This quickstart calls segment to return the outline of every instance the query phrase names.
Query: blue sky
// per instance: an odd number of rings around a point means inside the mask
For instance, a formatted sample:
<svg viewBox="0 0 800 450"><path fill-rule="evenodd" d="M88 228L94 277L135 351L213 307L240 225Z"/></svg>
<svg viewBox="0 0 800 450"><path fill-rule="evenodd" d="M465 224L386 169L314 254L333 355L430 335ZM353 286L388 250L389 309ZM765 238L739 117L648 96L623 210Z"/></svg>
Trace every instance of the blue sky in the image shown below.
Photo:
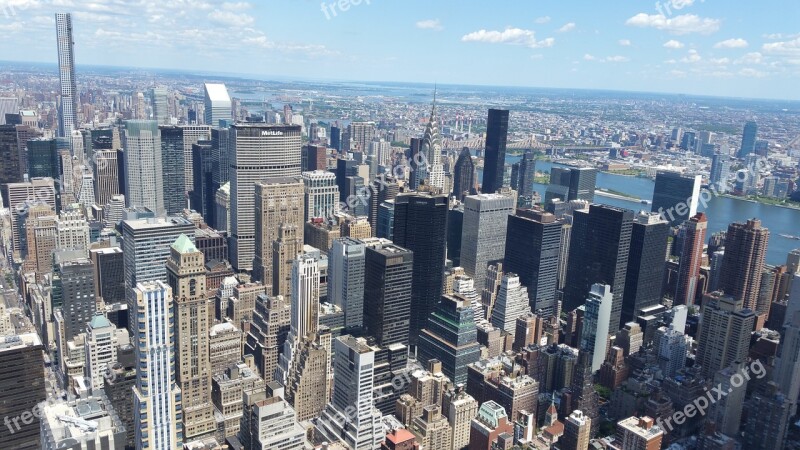
<svg viewBox="0 0 800 450"><path fill-rule="evenodd" d="M800 1L684 0L641 1L497 0L480 2L441 0L328 0L325 12L317 0L253 0L249 1L175 0L0 0L1 60L56 62L54 11L73 12L77 65L96 64L251 74L266 77L386 81L402 81L625 90L769 98L800 99Z"/></svg>

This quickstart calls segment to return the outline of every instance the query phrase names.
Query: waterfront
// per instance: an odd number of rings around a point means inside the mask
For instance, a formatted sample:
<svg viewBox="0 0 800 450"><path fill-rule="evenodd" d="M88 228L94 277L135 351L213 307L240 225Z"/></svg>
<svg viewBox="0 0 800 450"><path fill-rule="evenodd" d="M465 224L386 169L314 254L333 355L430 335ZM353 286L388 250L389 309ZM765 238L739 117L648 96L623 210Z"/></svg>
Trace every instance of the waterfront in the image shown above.
<svg viewBox="0 0 800 450"><path fill-rule="evenodd" d="M771 231L767 253L767 263L775 265L785 264L788 252L796 248L800 248L800 241L783 237L779 234L800 236L800 210L786 208L728 197L721 196L710 199L706 208L701 205L699 210L706 213L708 220L708 236L715 232L727 230L729 223L742 222L752 218L760 219L763 225ZM654 182L650 179L598 172L597 187L619 192L639 198L652 201ZM595 202L638 211L643 209L649 211L651 206L639 202L596 195ZM537 171L548 171L556 164L541 160L536 163ZM547 186L543 184L534 184L535 190L543 196ZM512 163L518 161L518 157L508 156L507 162Z"/></svg>

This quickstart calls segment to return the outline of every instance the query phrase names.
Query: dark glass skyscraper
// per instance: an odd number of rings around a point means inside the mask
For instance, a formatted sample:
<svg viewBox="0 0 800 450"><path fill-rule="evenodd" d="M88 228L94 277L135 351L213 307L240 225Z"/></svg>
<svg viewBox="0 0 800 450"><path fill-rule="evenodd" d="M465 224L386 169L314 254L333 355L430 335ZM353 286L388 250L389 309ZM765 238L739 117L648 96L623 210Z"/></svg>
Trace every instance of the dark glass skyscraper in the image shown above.
<svg viewBox="0 0 800 450"><path fill-rule="evenodd" d="M213 179L213 169L214 167L212 154L213 150L212 141L199 141L192 145L193 173L193 187L190 197L190 202L191 208L200 213L205 220L205 222L210 224L215 223L214 213L216 208L215 193Z"/></svg>
<svg viewBox="0 0 800 450"><path fill-rule="evenodd" d="M412 273L414 256L412 252L385 240L372 242L368 242L365 255L364 322L368 334L373 337L382 348L394 344L408 345L411 307Z"/></svg>
<svg viewBox="0 0 800 450"><path fill-rule="evenodd" d="M613 297L612 311L609 330L614 331L619 330L633 221L633 211L604 205L592 204L589 211L575 210L572 230L563 309L567 311L573 310L584 303L593 284L600 283L611 286Z"/></svg>
<svg viewBox="0 0 800 450"><path fill-rule="evenodd" d="M757 125L755 121L748 121L745 125L743 131L741 146L737 157L744 159L748 154L755 153L755 148L757 136Z"/></svg>
<svg viewBox="0 0 800 450"><path fill-rule="evenodd" d="M16 183L23 181L20 159L16 126L12 125L0 125L0 184ZM8 198L4 195L4 204L8 205Z"/></svg>
<svg viewBox="0 0 800 450"><path fill-rule="evenodd" d="M546 190L545 201L548 204L553 198L558 198L564 201L577 200L585 200L593 203L596 184L597 169L591 168L565 168L553 167L551 171L550 180L550 184Z"/></svg>
<svg viewBox="0 0 800 450"><path fill-rule="evenodd" d="M535 156L532 151L527 150L519 162L519 169L516 188L520 196L529 197L533 195L536 169L535 168ZM592 195L594 190L594 182L591 182L592 186L590 187ZM589 180L585 177L580 181L586 182Z"/></svg>
<svg viewBox="0 0 800 450"><path fill-rule="evenodd" d="M631 240L621 315L621 324L634 320L640 309L661 303L664 272L666 261L666 250L670 227L666 221L661 220L659 215L643 213L638 215L632 226Z"/></svg>
<svg viewBox="0 0 800 450"><path fill-rule="evenodd" d="M554 215L542 211L517 209L516 214L508 216L507 232L503 270L507 273L517 273L522 284L528 288L529 303L533 311L542 317L549 317L556 313L556 292L558 280L558 267L561 244L561 234L562 222L557 220Z"/></svg>
<svg viewBox="0 0 800 450"><path fill-rule="evenodd" d="M34 178L47 177L55 179L60 179L59 160L58 150L55 139L34 139L27 142L28 156L28 172L29 178Z"/></svg>
<svg viewBox="0 0 800 450"><path fill-rule="evenodd" d="M357 166L358 164L355 160L345 159L338 159L336 169L336 182L340 196L339 201L346 202L349 194L346 183L347 183L347 177L353 177L358 175L358 170Z"/></svg>
<svg viewBox="0 0 800 450"><path fill-rule="evenodd" d="M337 126L331 126L330 131L330 146L338 152L341 153L341 129Z"/></svg>
<svg viewBox="0 0 800 450"><path fill-rule="evenodd" d="M440 299L442 292L442 280L446 256L446 231L449 205L447 195L431 195L427 193L399 194L395 199L395 207L393 235L396 244L413 252L414 257L412 286L410 340L412 345L416 345L420 330L424 327L430 314Z"/></svg>
<svg viewBox="0 0 800 450"><path fill-rule="evenodd" d="M481 192L486 193L495 193L503 186L503 180L507 137L509 117L509 110L490 109L488 113L486 137L486 144L484 158L483 182L481 188Z"/></svg>
<svg viewBox="0 0 800 450"><path fill-rule="evenodd" d="M475 192L475 167L471 157L470 151L468 147L464 147L459 155L454 167L453 184L453 194L457 199L462 201L466 195L473 195Z"/></svg>
<svg viewBox="0 0 800 450"><path fill-rule="evenodd" d="M442 364L442 372L456 384L467 384L467 366L478 361L480 357L480 345L477 340L477 329L475 324L474 313L469 300L458 295L444 295L430 315L419 338L419 362L426 366L428 362L433 359L439 360Z"/></svg>
<svg viewBox="0 0 800 450"><path fill-rule="evenodd" d="M460 266L460 259L462 240L464 212L463 206L458 206L450 210L448 217L447 232L447 258L452 261L453 266L456 267Z"/></svg>
<svg viewBox="0 0 800 450"><path fill-rule="evenodd" d="M161 136L161 156L162 160L163 188L164 207L169 215L175 215L180 213L187 207L186 197L185 174L184 135L183 128L176 126L160 126Z"/></svg>
<svg viewBox="0 0 800 450"><path fill-rule="evenodd" d="M656 176L653 194L653 201L651 211L658 213L673 226L679 225L686 220L696 214L697 210L702 179L700 175L685 175L679 172L659 171Z"/></svg>

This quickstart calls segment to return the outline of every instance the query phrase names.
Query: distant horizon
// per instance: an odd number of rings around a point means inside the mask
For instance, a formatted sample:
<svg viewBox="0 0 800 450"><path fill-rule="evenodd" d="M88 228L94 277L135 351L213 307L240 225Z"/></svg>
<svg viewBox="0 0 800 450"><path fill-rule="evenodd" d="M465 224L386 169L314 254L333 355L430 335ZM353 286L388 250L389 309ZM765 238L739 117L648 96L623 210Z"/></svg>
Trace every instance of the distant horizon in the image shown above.
<svg viewBox="0 0 800 450"><path fill-rule="evenodd" d="M359 83L368 84L395 84L429 86L432 90L435 86L456 87L504 88L537 89L559 91L576 91L650 95L659 95L681 97L764 102L778 102L790 104L797 103L800 108L800 97L793 99L770 97L736 97L719 95L682 92L635 90L623 90L611 88L561 87L547 86L480 84L451 83L438 81L434 82L414 81L350 79L297 77L281 75L263 75L243 73L207 71L158 67L145 67L76 63L77 78L80 85L80 69L84 68L123 71L144 71L165 74L185 74L200 78L205 77L218 77L222 79L235 79L245 81L274 82L289 83L293 82L302 83L338 83L355 84ZM0 60L0 70L4 70L6 65L23 65L28 64L46 66L53 66L57 75L57 62L41 61L9 60Z"/></svg>

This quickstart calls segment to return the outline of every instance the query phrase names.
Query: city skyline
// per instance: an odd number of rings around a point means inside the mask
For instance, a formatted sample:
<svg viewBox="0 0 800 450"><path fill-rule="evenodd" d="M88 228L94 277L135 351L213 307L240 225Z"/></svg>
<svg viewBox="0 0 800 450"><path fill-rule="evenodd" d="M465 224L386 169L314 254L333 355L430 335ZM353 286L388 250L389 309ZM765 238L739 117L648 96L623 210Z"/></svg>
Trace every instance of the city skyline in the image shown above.
<svg viewBox="0 0 800 450"><path fill-rule="evenodd" d="M22 0L0 10L0 28L12 38L0 44L0 61L57 62L52 50L54 13L72 9L75 34L75 57L77 68L98 65L265 77L270 79L308 77L307 64L312 63L330 80L416 82L437 82L450 84L612 90L758 98L787 99L791 94L792 79L800 73L800 35L788 19L800 6L777 0L767 2L787 13L770 20L772 29L760 29L755 18L770 8L749 6L721 11L712 1L672 0L636 6L609 4L598 10L553 5L503 4L470 5L470 14L459 14L448 1L417 8L386 3L345 1L348 10L324 9L315 2L287 2L275 10L257 3L209 1L142 2L127 10L106 0L84 4L69 2L58 7L48 2ZM294 35L293 23L307 23L318 32L312 38ZM29 42L24 51L10 42L24 31ZM405 67L398 75L385 76L389 68ZM514 61L505 72L489 69ZM422 46L430 51L421 53L416 50ZM204 54L201 64L195 55ZM385 17L396 18L386 24ZM402 33L402 40L392 38Z"/></svg>

